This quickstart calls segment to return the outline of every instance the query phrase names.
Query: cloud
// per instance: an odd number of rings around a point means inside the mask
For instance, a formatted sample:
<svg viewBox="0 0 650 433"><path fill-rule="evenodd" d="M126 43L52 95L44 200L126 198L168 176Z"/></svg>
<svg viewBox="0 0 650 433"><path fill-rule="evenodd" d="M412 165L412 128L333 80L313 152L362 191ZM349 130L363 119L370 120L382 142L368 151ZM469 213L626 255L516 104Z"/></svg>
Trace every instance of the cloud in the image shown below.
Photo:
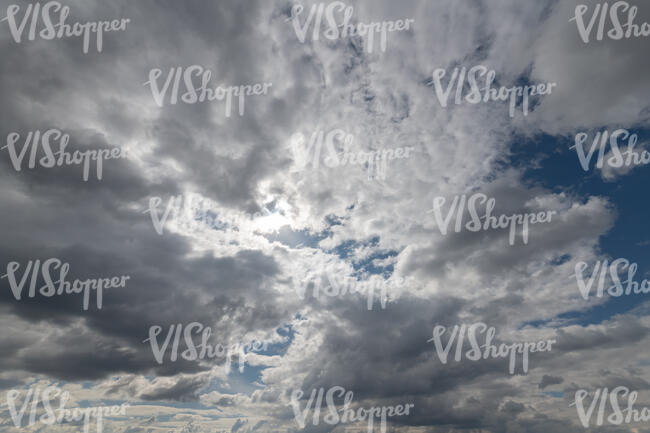
<svg viewBox="0 0 650 433"><path fill-rule="evenodd" d="M543 375L542 380L539 385L538 384L539 389L543 389L549 386L554 385L560 384L564 382L564 380L562 377L558 377L550 375Z"/></svg>
<svg viewBox="0 0 650 433"><path fill-rule="evenodd" d="M580 131L607 128L641 129L648 119L647 42L643 38L583 43L572 20L577 2L452 1L354 2L353 23L413 18L411 30L388 33L387 51L366 52L362 35L348 38L299 41L289 18L292 2L70 2L71 20L129 18L127 31L105 34L103 52L83 54L77 38L14 42L6 25L1 25L0 138L17 131L23 140L30 131L56 128L70 135L69 151L113 147L128 149L128 158L106 161L102 179L83 181L81 166L14 168L6 150L0 151L0 206L2 210L0 266L16 260L24 270L27 262L55 257L70 264L69 279L130 275L127 287L105 290L102 308L82 309L82 295L14 297L7 278L0 280L0 388L26 388L42 381L62 383L80 402L123 401L133 403L127 418L106 420L106 431L234 432L299 431L288 399L292 391L341 386L354 393L354 408L414 403L413 415L388 419L391 430L521 432L582 431L574 408L567 405L574 389L625 384L636 387L647 402L647 365L642 348L649 344L647 311L625 310L591 322L585 318L605 307L607 299L583 299L572 276L579 261L593 262L608 255L602 239L619 228L616 201L599 190L555 187L551 179L532 179L526 168L544 163L535 155L517 165L512 148L543 138L553 146ZM496 70L499 85L555 81L558 88L532 106L530 114L510 118L506 102L441 106L430 83L433 69L481 65ZM430 342L432 326L481 322L497 328L499 343L557 338L552 352L531 354L529 374L510 375L504 359L440 363ZM226 117L222 102L156 105L147 82L151 68L208 67L213 87L272 82L269 94L246 99L245 114ZM556 211L550 223L531 225L527 244L519 233L510 247L507 229L441 234L430 211L433 198L479 193L495 198L497 214ZM224 359L171 362L169 348L163 364L156 363L148 338L150 326L162 326L161 341L171 326L195 322L211 327L210 345L238 339L266 341L269 349L248 354L244 372L224 373ZM411 145L413 156L389 163L385 179L368 180L368 168L361 164L296 170L289 137L337 129L352 134L355 153ZM199 223L193 229L169 223L159 235L147 211L151 197L161 197L161 215L170 197L191 194L214 201L218 218L233 217L234 223L215 229ZM386 309L377 300L370 311L364 294L298 297L295 285L333 270L337 277L363 282L384 279L392 284ZM611 181L643 171L602 169L601 177ZM307 427L311 432L365 427L360 425ZM642 432L644 427L629 425L598 430ZM639 5L638 22L650 21L649 9ZM542 390L561 384L563 397ZM266 209L276 221L252 216ZM16 431L5 422L1 431ZM70 426L52 426L54 433ZM34 287L45 284L41 274Z"/></svg>

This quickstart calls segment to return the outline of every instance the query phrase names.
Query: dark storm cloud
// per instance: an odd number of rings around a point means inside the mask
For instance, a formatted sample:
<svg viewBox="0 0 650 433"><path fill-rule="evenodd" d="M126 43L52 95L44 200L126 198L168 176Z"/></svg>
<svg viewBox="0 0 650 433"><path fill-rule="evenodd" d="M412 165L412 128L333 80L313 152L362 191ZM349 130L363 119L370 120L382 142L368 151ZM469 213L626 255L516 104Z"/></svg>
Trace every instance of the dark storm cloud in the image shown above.
<svg viewBox="0 0 650 433"><path fill-rule="evenodd" d="M101 336L96 347L87 339L94 340L95 334L79 335L67 333L60 337L51 337L49 344L64 349L58 353L33 348L11 362L10 366L65 379L96 379L113 372L141 372L155 365L149 344L142 344L151 325L161 325L166 332L171 324L197 322L210 326L225 314L229 315L233 322L247 330L263 328L283 320L283 316L273 312L268 301L257 297L261 283L276 272L273 260L257 252L242 251L233 258L216 259L208 256L187 261L180 267L164 257L176 251L160 249L159 264L170 262L170 266L163 271L155 265L156 261L137 261L136 256L124 255L115 261L89 250L71 248L63 251L53 250L50 256L64 259L83 272L75 271L68 279L100 276L131 275L126 287L105 290L103 308L99 311L92 303L89 312L82 311L82 295L64 295L51 298L39 297L14 300L6 278L2 282L2 300L12 307L13 313L31 320L58 320L62 324L70 325L77 318L84 317L86 325ZM181 371L197 371L197 364L179 361L175 364L168 364L157 368L160 374L174 374ZM215 329L212 341L225 342L237 331L226 325ZM250 303L260 301L270 316L252 314ZM206 303L197 300L206 295L211 301ZM117 349L129 348L132 352L126 354ZM117 351L121 356L110 356ZM26 256L25 260L39 258ZM40 278L38 287L43 284Z"/></svg>
<svg viewBox="0 0 650 433"><path fill-rule="evenodd" d="M543 375L542 380L539 385L538 384L539 389L543 389L549 386L563 383L564 381L563 377L558 377L550 375Z"/></svg>
<svg viewBox="0 0 650 433"><path fill-rule="evenodd" d="M144 400L149 401L158 401L162 400L167 401L192 401L197 399L199 394L200 389L204 387L209 381L208 376L200 377L184 377L171 386L167 387L162 386L155 390L149 393L144 393L139 396Z"/></svg>
<svg viewBox="0 0 650 433"><path fill-rule="evenodd" d="M2 362L6 367L66 379L98 379L117 372L144 372L155 367L161 375L200 371L205 368L186 361L157 367L145 340L149 326L197 321L209 325L226 313L236 317L239 326L248 330L283 321L282 314L274 312L273 301L263 300L265 315L251 315L261 284L278 272L274 260L257 251L242 251L231 257L215 258L208 254L190 259L188 239L170 233L160 236L154 231L149 216L141 213L151 196L168 197L179 193L179 183L163 175L153 180L144 176L142 167L128 158L105 161L102 181L93 178L92 163L89 182L82 182L81 166L28 169L26 160L20 173L13 170L5 148L1 156L2 177L11 190L0 194L4 215L0 256L3 266L11 260L21 263L20 276L27 261L55 257L72 265L68 279L131 275L126 287L105 290L103 308L82 312L80 295L14 299L6 279L0 281L0 300L10 312L26 320L48 321L66 331L63 335L51 336L48 344L61 349L54 352L28 345L21 348L25 356L13 357L21 343L15 342L16 350L6 353ZM169 2L168 8L146 4L119 7L106 5L72 10L88 17L128 17L132 20L125 34L107 34L103 53L82 54L77 40L15 43L3 38L4 53L2 89L12 107L0 121L1 136L16 131L24 138L29 131L57 128L71 136L68 151L124 145L119 140L142 130L148 131L156 141L158 155L185 161L189 175L209 176L230 166L230 158L216 159L197 152L191 130L185 141L151 123L138 120L130 95L139 95L153 105L150 93L142 86L150 68L165 66L170 50L182 50L173 38L165 37L168 25L179 25L202 37L206 45L217 43L231 52L221 52L228 62L219 62L220 79L262 81L264 77L245 66L251 59L239 53L251 51L256 42L250 41L250 48L230 45L234 33L248 31L236 24L244 14L253 13L256 5L193 4L196 9L211 8L223 25L183 7L177 11L177 3ZM231 173L225 171L220 184L224 197L233 202L254 201L244 166ZM87 128L83 119L65 119L63 112L67 103L74 109L81 103L94 107L88 113L102 119L102 130ZM197 127L213 110L205 104L192 110L176 110L174 115ZM227 325L212 337L227 340L235 330ZM71 331L72 324L81 318L88 331ZM119 68L123 61L135 61L136 67ZM193 60L187 56L188 66L205 59L204 54ZM250 130L244 123L230 126L235 130ZM161 109L161 126L174 124L166 121ZM235 73L242 70L250 71L250 77ZM207 130L216 127L208 122L202 127ZM189 181L204 185L200 177ZM264 165L250 167L254 172ZM252 115L252 103L246 110ZM58 56L48 55L54 49ZM110 131L112 140L103 131ZM22 193L26 200L16 198ZM40 148L37 157L44 156Z"/></svg>

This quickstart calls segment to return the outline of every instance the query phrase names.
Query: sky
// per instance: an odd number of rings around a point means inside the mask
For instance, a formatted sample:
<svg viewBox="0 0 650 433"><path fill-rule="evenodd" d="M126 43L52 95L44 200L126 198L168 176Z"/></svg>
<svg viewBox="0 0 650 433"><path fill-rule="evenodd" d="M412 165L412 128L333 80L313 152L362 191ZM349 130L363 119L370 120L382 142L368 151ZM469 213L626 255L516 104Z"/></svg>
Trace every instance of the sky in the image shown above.
<svg viewBox="0 0 650 433"><path fill-rule="evenodd" d="M352 408L413 406L408 414L389 417L382 431L377 417L374 431L438 433L650 433L649 421L614 423L593 418L586 428L575 403L577 391L595 392L620 387L639 393L634 408L650 407L650 312L647 293L596 296L597 280L586 300L580 291L596 265L623 259L631 266L620 271L621 282L636 263L635 283L650 277L647 187L650 177L646 164L609 166L612 149L605 146L603 167L597 168L598 150L584 170L575 141L586 133L585 153L597 135L623 130L639 139L635 149L640 153L650 140L649 37L611 38L606 14L604 38L597 38L598 15L587 42L583 38L597 1L435 0L317 2L267 1L40 1L41 15L28 15L29 0L0 1L0 304L0 433L84 431L82 422L29 422L30 409L44 415L43 404L28 405L21 425L11 417L29 390L53 388L70 395L66 408L129 404L125 414L105 417L102 429L108 433L306 432L313 433L368 431L368 422L299 422L295 407L306 410L311 393L342 388L353 393ZM506 358L455 359L456 344L444 363L434 340L436 326L446 326L445 346L454 327L481 323L496 330L495 344L555 340L550 350L531 354L526 372L519 359L512 375ZM470 231L448 210L456 197L493 199L495 216L552 213L551 220L530 225L525 237L519 225L511 242L507 228ZM447 87L455 68L468 72L477 65L495 73L492 88L554 84L545 94L532 96L527 110L520 100L467 102L472 85ZM212 346L260 342L260 347L225 357L182 357L186 342L181 331L178 346L172 337L179 324L198 346L202 336L186 330L191 323L211 330L205 341ZM70 265L65 281L125 277L124 284L90 292L86 309L82 292L45 296L38 288L58 279L62 263ZM125 20L99 36L88 27L88 47L82 36L47 37L48 10L55 25L65 7L72 34L74 23ZM88 176L72 156L55 164L47 151L56 152L64 139L71 153L119 149L120 157L88 163ZM391 22L387 37L327 32L330 21L341 26L347 13L349 25ZM621 18L636 6L635 24L650 22L650 4L634 0L618 4ZM193 101L188 90L204 83L214 97ZM343 393L334 395L335 410L344 410ZM50 259L49 273L33 267ZM447 231L438 216L451 216ZM575 275L585 262L584 281ZM447 104L438 96L449 88ZM588 11L576 20L581 3Z"/></svg>

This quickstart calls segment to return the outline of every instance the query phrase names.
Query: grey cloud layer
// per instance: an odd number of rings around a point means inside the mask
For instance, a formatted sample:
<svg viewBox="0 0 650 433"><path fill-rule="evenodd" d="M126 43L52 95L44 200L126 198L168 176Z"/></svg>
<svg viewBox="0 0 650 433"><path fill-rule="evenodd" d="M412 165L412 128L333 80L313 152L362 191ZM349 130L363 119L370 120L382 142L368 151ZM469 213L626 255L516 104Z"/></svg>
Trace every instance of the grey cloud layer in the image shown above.
<svg viewBox="0 0 650 433"><path fill-rule="evenodd" d="M131 18L126 33L106 33L103 53L82 53L80 40L13 42L5 22L0 26L1 80L0 136L56 127L71 135L71 148L128 147L129 158L105 162L103 180L82 181L80 166L14 170L5 149L0 154L1 263L57 257L71 264L71 277L131 275L127 288L107 290L102 310L82 311L80 295L14 300L6 278L0 281L1 322L10 332L0 337L0 386L4 390L36 380L92 381L90 399L122 399L144 404L133 412L141 426L115 421L115 431L145 431L152 426L177 431L298 431L288 401L291 389L345 386L362 406L415 403L413 416L393 419L396 431L418 426L431 433L470 431L511 432L584 431L569 404L576 389L621 384L647 391L648 314L631 311L594 326L551 323L534 327L529 323L572 311L586 311L599 301L584 302L570 277L576 261L599 259L598 239L615 225L616 212L605 197L586 197L552 191L524 180L521 168L505 168L513 140L543 132L567 137L582 129L642 125L648 121L647 39L582 43L571 21L575 2L460 1L350 2L360 22L414 18L413 31L390 34L387 52L364 53L362 38L299 42L288 18L289 1L165 2L69 2L73 19ZM156 364L146 339L150 326L195 322L213 326L212 343L246 335L287 343L274 331L289 324L295 333L284 353L250 358L252 364L263 368L257 385L243 384L216 371L222 362ZM157 235L146 210L150 196L167 197L195 191L233 212L252 213L282 201L294 233L303 229L319 239L303 246L274 243L274 234L248 235L234 231L187 235L169 230ZM345 242L379 238L354 256L395 251L395 274L411 278L387 308L368 311L363 296L302 300L294 294L291 280L334 263L351 275L356 270L332 251ZM478 64L494 68L505 86L525 75L529 80L558 82L557 92L542 101L529 116L510 119L505 103L441 107L428 83L433 69ZM413 145L416 157L391 165L386 182L369 182L362 166L291 172L290 135L337 128L353 132L361 149ZM532 226L529 244L509 247L506 230L440 235L430 213L432 197L479 191L496 198L499 212L522 212L534 207L558 211L552 224ZM432 326L479 322L495 326L505 342L557 338L553 352L531 357L530 374L509 376L505 360L440 364L430 342ZM226 118L222 102L157 107L145 82L151 69L194 65L211 68L214 86L273 82L269 96L247 98L245 115ZM202 411L168 407L169 402L203 403ZM590 430L610 433L635 431L623 426ZM639 21L650 20L650 8L640 5ZM343 224L327 226L327 216L336 216ZM309 431L326 431L330 426L308 427ZM565 392L561 399L546 392Z"/></svg>

